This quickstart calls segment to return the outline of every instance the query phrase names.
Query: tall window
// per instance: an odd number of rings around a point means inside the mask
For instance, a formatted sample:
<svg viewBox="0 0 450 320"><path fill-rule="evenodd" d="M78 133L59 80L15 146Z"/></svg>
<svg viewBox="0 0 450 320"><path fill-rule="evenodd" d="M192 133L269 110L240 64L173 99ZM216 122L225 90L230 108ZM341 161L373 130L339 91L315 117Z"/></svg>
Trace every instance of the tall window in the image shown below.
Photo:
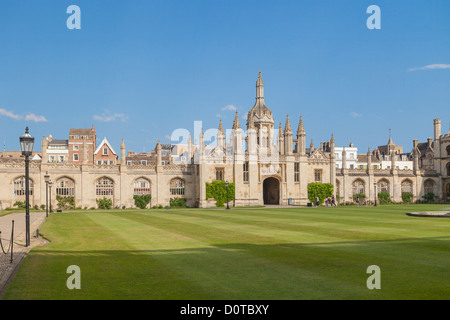
<svg viewBox="0 0 450 320"><path fill-rule="evenodd" d="M448 147L447 145L446 152L447 150L447 155L450 155L450 144Z"/></svg>
<svg viewBox="0 0 450 320"><path fill-rule="evenodd" d="M171 180L170 185L170 191L171 195L184 195L185 193L185 181L179 178L175 178Z"/></svg>
<svg viewBox="0 0 450 320"><path fill-rule="evenodd" d="M75 161L79 161L79 155L77 154L73 154L73 160Z"/></svg>
<svg viewBox="0 0 450 320"><path fill-rule="evenodd" d="M321 182L322 180L322 171L321 169L318 169L314 170L314 176L315 182Z"/></svg>
<svg viewBox="0 0 450 320"><path fill-rule="evenodd" d="M151 194L150 181L147 180L143 178L138 178L134 183L134 195L144 195Z"/></svg>
<svg viewBox="0 0 450 320"><path fill-rule="evenodd" d="M433 180L427 180L424 184L424 188L425 194L429 193L433 193L435 192L434 188L435 190L435 184Z"/></svg>
<svg viewBox="0 0 450 320"><path fill-rule="evenodd" d="M103 178L98 179L96 183L96 195L102 195L100 196L109 195L113 195L114 193L114 181L106 177L101 177Z"/></svg>
<svg viewBox="0 0 450 320"><path fill-rule="evenodd" d="M26 188L25 184L26 180L24 176L23 176L14 180L13 185L14 183L14 196L25 196L26 194ZM33 182L30 178L29 180L29 196L32 196L33 194Z"/></svg>
<svg viewBox="0 0 450 320"><path fill-rule="evenodd" d="M299 182L299 163L294 163L294 182Z"/></svg>
<svg viewBox="0 0 450 320"><path fill-rule="evenodd" d="M383 179L378 182L378 188L377 192L389 193L389 183L388 181Z"/></svg>
<svg viewBox="0 0 450 320"><path fill-rule="evenodd" d="M450 162L446 164L448 165L446 166L447 168L447 176L450 177Z"/></svg>
<svg viewBox="0 0 450 320"><path fill-rule="evenodd" d="M108 155L108 149L109 148L105 147L103 149L103 155Z"/></svg>
<svg viewBox="0 0 450 320"><path fill-rule="evenodd" d="M412 182L409 180L404 180L401 184L401 190L402 194L405 193L412 193L413 189L412 188Z"/></svg>
<svg viewBox="0 0 450 320"><path fill-rule="evenodd" d="M216 180L223 181L224 179L224 168L216 168Z"/></svg>
<svg viewBox="0 0 450 320"><path fill-rule="evenodd" d="M56 194L62 196L73 196L74 194L74 188L75 184L74 181L68 178L61 178L56 181Z"/></svg>
<svg viewBox="0 0 450 320"><path fill-rule="evenodd" d="M249 180L249 162L244 162L243 167L243 180L244 182L248 182Z"/></svg>
<svg viewBox="0 0 450 320"><path fill-rule="evenodd" d="M352 185L352 192L353 194L357 194L360 193L365 194L365 189L364 182L361 180L355 180Z"/></svg>

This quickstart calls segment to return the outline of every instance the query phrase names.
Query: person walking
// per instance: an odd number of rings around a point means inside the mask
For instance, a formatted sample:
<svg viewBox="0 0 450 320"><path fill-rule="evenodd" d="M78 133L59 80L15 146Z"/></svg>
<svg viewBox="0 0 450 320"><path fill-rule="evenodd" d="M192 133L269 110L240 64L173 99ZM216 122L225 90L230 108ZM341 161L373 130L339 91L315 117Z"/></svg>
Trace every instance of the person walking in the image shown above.
<svg viewBox="0 0 450 320"><path fill-rule="evenodd" d="M319 204L319 198L317 195L315 198L316 203L315 201L315 204L318 208Z"/></svg>

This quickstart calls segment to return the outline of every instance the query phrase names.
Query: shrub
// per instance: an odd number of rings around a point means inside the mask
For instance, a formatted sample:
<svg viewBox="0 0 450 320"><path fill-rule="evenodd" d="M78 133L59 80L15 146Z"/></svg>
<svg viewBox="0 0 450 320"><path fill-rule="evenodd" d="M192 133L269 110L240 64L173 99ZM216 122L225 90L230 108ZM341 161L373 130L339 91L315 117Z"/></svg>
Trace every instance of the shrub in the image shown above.
<svg viewBox="0 0 450 320"><path fill-rule="evenodd" d="M332 184L323 183L317 182L312 183L308 184L308 198L312 203L316 203L315 198L317 195L319 198L319 205L321 205L324 201L326 197L331 197L333 194L333 188L334 188Z"/></svg>
<svg viewBox="0 0 450 320"><path fill-rule="evenodd" d="M402 193L402 197L403 203L411 203L412 201L413 195L412 193L404 192L406 193Z"/></svg>
<svg viewBox="0 0 450 320"><path fill-rule="evenodd" d="M42 204L40 207L41 210L46 210L46 205Z"/></svg>
<svg viewBox="0 0 450 320"><path fill-rule="evenodd" d="M433 203L435 198L435 196L433 192L429 192L425 194L424 198L427 203Z"/></svg>
<svg viewBox="0 0 450 320"><path fill-rule="evenodd" d="M378 194L378 199L380 204L391 204L390 193L386 192L381 192L379 193Z"/></svg>
<svg viewBox="0 0 450 320"><path fill-rule="evenodd" d="M216 200L216 207L223 207L227 200L227 190L225 181L216 180L211 183L206 183L206 199L213 198ZM234 200L235 196L235 183L229 183L228 188L228 201Z"/></svg>
<svg viewBox="0 0 450 320"><path fill-rule="evenodd" d="M18 206L16 207L20 209L24 209L26 208L26 204L25 202L17 201L12 205L14 206Z"/></svg>
<svg viewBox="0 0 450 320"><path fill-rule="evenodd" d="M186 206L186 199L182 198L171 198L169 204L170 202L170 208L185 208Z"/></svg>
<svg viewBox="0 0 450 320"><path fill-rule="evenodd" d="M68 209L74 209L75 207L75 205L74 196L61 196L57 195L56 197L57 203L57 208L62 210L63 209L67 210Z"/></svg>
<svg viewBox="0 0 450 320"><path fill-rule="evenodd" d="M112 200L108 198L105 197L101 199L96 199L97 204L99 209L111 209L113 204L112 205Z"/></svg>
<svg viewBox="0 0 450 320"><path fill-rule="evenodd" d="M151 195L147 194L149 195L134 195L134 199L136 207L140 208L141 209L145 209L150 202L151 200Z"/></svg>
<svg viewBox="0 0 450 320"><path fill-rule="evenodd" d="M353 194L353 199L355 202L358 197L359 199L359 203L363 203L366 197L367 196L363 193L355 193L357 194Z"/></svg>

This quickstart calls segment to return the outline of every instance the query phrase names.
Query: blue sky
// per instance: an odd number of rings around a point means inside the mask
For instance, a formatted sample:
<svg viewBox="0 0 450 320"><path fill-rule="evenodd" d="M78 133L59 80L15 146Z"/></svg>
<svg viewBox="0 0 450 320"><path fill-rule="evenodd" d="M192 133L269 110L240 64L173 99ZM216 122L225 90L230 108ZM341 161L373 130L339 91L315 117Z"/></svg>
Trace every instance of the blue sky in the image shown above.
<svg viewBox="0 0 450 320"><path fill-rule="evenodd" d="M443 134L450 128L450 0L413 1L345 0L315 1L216 0L162 1L42 0L38 1L0 0L0 142L9 150L19 150L18 139L27 125L36 140L35 150L40 151L42 136L52 134L54 138L67 139L70 128L96 127L99 142L106 136L117 152L123 137L129 150L139 152L152 150L158 140L170 142L168 138L174 129L183 128L194 132L194 121L202 120L204 129L217 128L221 116L226 129L231 127L234 116L233 105L240 113L241 124L245 124L243 117L254 104L256 80L260 69L264 80L266 104L273 111L276 123L284 123L288 113L294 132L297 128L299 114L303 115L308 144L312 137L316 145L329 139L333 132L337 146L346 146L352 141L363 153L387 142L390 127L394 143L403 145L405 151L410 151L413 139L424 141L433 134L433 118L442 118ZM81 30L70 30L66 27L67 7L74 4L81 8ZM373 3L381 8L381 30L368 30L366 8Z"/></svg>

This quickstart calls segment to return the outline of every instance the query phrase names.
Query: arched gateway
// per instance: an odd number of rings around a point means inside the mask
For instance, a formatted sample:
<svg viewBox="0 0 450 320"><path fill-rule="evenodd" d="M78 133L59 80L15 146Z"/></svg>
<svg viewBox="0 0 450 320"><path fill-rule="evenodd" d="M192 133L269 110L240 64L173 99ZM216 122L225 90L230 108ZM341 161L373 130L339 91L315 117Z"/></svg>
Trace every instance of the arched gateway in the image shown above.
<svg viewBox="0 0 450 320"><path fill-rule="evenodd" d="M273 177L269 177L264 180L263 185L263 196L264 204L272 204L276 205L280 204L280 185L279 180Z"/></svg>

